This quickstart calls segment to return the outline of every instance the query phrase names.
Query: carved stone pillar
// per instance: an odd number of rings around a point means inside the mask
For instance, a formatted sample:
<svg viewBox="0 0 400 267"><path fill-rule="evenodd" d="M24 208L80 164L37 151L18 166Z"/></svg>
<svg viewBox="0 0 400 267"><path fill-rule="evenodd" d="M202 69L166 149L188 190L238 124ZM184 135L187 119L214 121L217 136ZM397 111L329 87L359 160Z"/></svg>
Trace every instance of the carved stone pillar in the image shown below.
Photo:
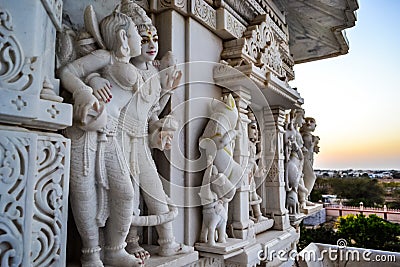
<svg viewBox="0 0 400 267"><path fill-rule="evenodd" d="M62 103L62 98L58 96L59 90L59 81L54 77L55 69L55 45L56 31L61 29L62 0L21 0L19 1L2 1L0 6L0 117L0 266L65 266L66 252L66 239L68 204L68 192L70 145L69 140L58 134L45 132L59 130L72 124L72 105ZM40 131L27 130L34 127ZM8 126L17 124L19 127Z"/></svg>
<svg viewBox="0 0 400 267"><path fill-rule="evenodd" d="M271 166L266 179L263 185L264 188L260 192L264 201L262 202L264 213L274 219L274 224L273 229L280 230L284 230L290 227L288 213L285 207L286 195L284 179L284 147L283 137L284 131L283 127L285 116L284 109L280 107L271 107L272 117L270 111L266 109L264 111L264 125L263 134L265 142L264 143L264 149L266 152L264 155L264 159L266 163L266 166Z"/></svg>

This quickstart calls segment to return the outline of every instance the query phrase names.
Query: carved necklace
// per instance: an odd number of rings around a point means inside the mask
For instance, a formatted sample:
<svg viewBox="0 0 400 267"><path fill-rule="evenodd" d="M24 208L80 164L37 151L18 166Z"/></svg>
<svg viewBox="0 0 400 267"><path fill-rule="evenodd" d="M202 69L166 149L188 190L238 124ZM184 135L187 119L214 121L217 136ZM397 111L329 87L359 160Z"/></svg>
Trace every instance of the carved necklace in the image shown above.
<svg viewBox="0 0 400 267"><path fill-rule="evenodd" d="M149 102L151 101L153 96L152 94L154 89L152 88L154 85L154 80L155 78L157 83L159 81L154 76L157 74L148 66L148 62L146 62L146 69L141 69L137 68L138 72L141 76L144 82L140 90L140 94L142 98L145 102Z"/></svg>

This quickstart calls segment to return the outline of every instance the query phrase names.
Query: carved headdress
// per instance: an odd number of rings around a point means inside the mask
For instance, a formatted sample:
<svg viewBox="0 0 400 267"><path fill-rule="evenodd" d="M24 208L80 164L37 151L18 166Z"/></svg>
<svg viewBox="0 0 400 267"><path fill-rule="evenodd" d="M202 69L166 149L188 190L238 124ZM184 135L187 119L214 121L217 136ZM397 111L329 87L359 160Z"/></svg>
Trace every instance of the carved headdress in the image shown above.
<svg viewBox="0 0 400 267"><path fill-rule="evenodd" d="M139 32L146 29L155 28L152 23L152 21L147 15L144 9L133 1L134 0L122 0L121 3L120 12L121 12L129 16L137 26Z"/></svg>

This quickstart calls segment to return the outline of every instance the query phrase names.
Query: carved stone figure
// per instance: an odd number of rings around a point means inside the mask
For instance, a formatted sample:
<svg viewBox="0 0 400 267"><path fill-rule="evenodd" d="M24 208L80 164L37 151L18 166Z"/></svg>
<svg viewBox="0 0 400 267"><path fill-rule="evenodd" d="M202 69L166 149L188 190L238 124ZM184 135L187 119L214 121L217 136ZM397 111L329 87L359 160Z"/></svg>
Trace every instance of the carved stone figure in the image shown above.
<svg viewBox="0 0 400 267"><path fill-rule="evenodd" d="M129 65L139 73L139 86L130 99L128 104L120 112L118 128L118 141L124 149L124 153L127 158L136 193L138 197L140 187L140 193L146 204L150 215L165 215L173 213L170 201L163 189L151 152L152 147L161 150L170 150L173 135L177 128L177 123L173 116L169 115L159 120L158 116L165 106L171 94L171 90L178 85L182 74L174 67L165 71L160 74L172 74L171 78L167 77L164 84L160 81L159 70L152 64L158 52L158 38L156 29L151 23L150 19L142 8L132 1L122 1L121 11L130 17L136 24L138 32L141 37L141 53L137 57L132 58ZM170 256L178 254L194 252L193 248L176 242L173 234L172 221L164 219L162 224L156 226L159 238L160 248L158 254L162 256ZM130 253L143 260L151 256L138 244L139 240L135 223L133 223L127 239L128 245L127 249ZM108 99L114 94L114 88L108 92L108 81L100 77L92 77L98 88L101 88ZM136 196L133 207L134 218L140 215L139 200ZM168 58L162 67L169 67L171 62L175 63L173 56L168 52ZM167 87L168 84L174 87Z"/></svg>
<svg viewBox="0 0 400 267"><path fill-rule="evenodd" d="M215 242L224 243L226 242L226 228L228 212L228 204L234 196L235 192L235 187L223 173L218 173L218 169L213 164L211 155L208 162L209 166L204 173L202 187L199 193L203 207L203 219L202 228L200 236L200 242L204 242L212 246L215 245Z"/></svg>
<svg viewBox="0 0 400 267"><path fill-rule="evenodd" d="M128 167L125 163L125 159L117 139L117 133L120 110L128 104L133 95L137 90L139 76L136 70L129 62L130 58L140 53L140 37L132 20L124 14L115 11L103 19L97 32L101 32L101 37L107 50L97 50L66 65L60 70L59 74L63 87L73 94L74 104L74 126L67 130L67 134L71 139L71 168L70 191L71 205L77 227L81 237L83 246L81 260L82 266L103 266L103 262L108 265L117 266L139 266L142 262L125 251L125 240L131 223L133 210L133 189ZM86 85L83 79L90 74L100 70L110 81L109 87L113 87L114 98L110 101L103 98L103 90L93 92L92 88ZM104 228L105 242L104 246L100 248L99 233L99 228ZM104 259L100 258L100 249L104 249ZM90 26L99 27L94 19ZM99 102L95 95L104 100Z"/></svg>
<svg viewBox="0 0 400 267"><path fill-rule="evenodd" d="M316 176L313 170L314 154L319 152L318 141L319 143L319 137L313 135L312 132L314 132L316 125L315 119L310 117L305 117L305 124L300 128L300 132L304 143L305 150L304 155L304 159L303 174L304 184L308 191L308 193L306 196L306 205L313 205L315 204L307 200L307 199L311 192L314 186L316 180Z"/></svg>
<svg viewBox="0 0 400 267"><path fill-rule="evenodd" d="M261 152L257 153L257 145L260 143L259 138L259 131L257 127L257 123L255 117L253 113L249 113L249 118L251 121L248 126L248 136L250 141L249 144L250 155L248 165L249 169L249 183L250 187L249 198L249 202L252 209L255 223L256 222L266 221L270 219L263 216L261 212L260 205L262 201L261 197L257 195L256 190L256 186L255 177L262 177L266 175L266 170L263 168L259 168L258 160L260 160L261 156Z"/></svg>
<svg viewBox="0 0 400 267"><path fill-rule="evenodd" d="M199 141L200 148L205 150L207 158L211 155L214 160L214 164L217 168L219 173L224 173L236 187L242 178L244 171L242 167L233 159L234 143L235 139L240 133L235 130L238 118L238 110L235 101L230 93L228 96L224 98L222 102L214 100L211 104L210 108L211 110L211 116Z"/></svg>
<svg viewBox="0 0 400 267"><path fill-rule="evenodd" d="M300 134L298 128L302 126L304 122L304 111L299 109L293 112L292 111L292 116L285 130L284 138L285 144L285 181L287 194L286 205L288 209L289 204L291 207L296 206L299 204L294 205L294 201L295 202L299 203L298 197L293 194L299 194L299 196L306 194L307 190L304 186L302 170L303 170L304 159L303 150L303 142ZM305 200L300 199L300 206ZM292 211L297 212L298 209L291 209Z"/></svg>

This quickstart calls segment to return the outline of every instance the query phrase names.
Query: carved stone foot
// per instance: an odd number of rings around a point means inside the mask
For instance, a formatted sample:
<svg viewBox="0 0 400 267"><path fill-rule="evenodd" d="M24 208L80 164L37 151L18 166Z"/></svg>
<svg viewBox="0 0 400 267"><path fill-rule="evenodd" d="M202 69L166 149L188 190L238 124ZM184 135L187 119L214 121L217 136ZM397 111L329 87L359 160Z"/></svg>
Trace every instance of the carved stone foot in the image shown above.
<svg viewBox="0 0 400 267"><path fill-rule="evenodd" d="M82 249L82 253L81 260L82 267L104 267L102 262L100 258L100 247L96 247L94 248L90 248Z"/></svg>
<svg viewBox="0 0 400 267"><path fill-rule="evenodd" d="M315 206L315 203L314 203L310 201L306 201L306 206Z"/></svg>
<svg viewBox="0 0 400 267"><path fill-rule="evenodd" d="M142 260L143 263L146 259L150 258L150 253L144 249L136 242L129 242L126 248L126 250L129 254L133 255L137 258Z"/></svg>
<svg viewBox="0 0 400 267"><path fill-rule="evenodd" d="M194 248L190 246L185 245L181 243L175 243L175 242L171 244L167 244L160 246L160 248L158 254L161 256L171 256L181 254L185 254L189 253L194 252Z"/></svg>
<svg viewBox="0 0 400 267"><path fill-rule="evenodd" d="M143 266L143 263L141 259L137 259L135 256L131 255L124 249L125 245L125 244L122 246L114 247L110 247L106 248L105 254L104 257L104 263L105 265L122 267L138 267Z"/></svg>

